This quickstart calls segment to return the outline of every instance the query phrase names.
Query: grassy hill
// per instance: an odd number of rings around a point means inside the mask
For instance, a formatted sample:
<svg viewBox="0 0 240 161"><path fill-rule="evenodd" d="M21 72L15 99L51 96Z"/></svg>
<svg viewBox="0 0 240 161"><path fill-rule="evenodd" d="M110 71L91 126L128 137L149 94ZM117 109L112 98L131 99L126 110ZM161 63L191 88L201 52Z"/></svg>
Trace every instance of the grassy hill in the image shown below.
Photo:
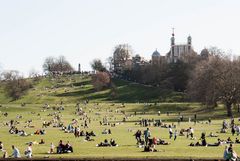
<svg viewBox="0 0 240 161"><path fill-rule="evenodd" d="M80 102L84 100L88 99L93 102L100 102L104 101L111 102L126 102L130 103L141 102L154 102L163 101L165 102L182 101L183 97L183 93L173 92L168 90L164 90L157 87L152 87L146 86L131 82L121 80L113 79L113 82L116 86L116 94L114 98L111 95L111 89L109 88L100 91L96 91L93 87L91 83L91 77L87 76L73 75L71 76L63 76L59 78L42 78L39 80L33 82L33 87L24 94L20 99L16 101L12 101L12 103L23 103L21 102L30 103L59 103L61 100L65 103L73 103ZM2 87L0 87L0 103L7 103L11 102L11 98L7 97Z"/></svg>

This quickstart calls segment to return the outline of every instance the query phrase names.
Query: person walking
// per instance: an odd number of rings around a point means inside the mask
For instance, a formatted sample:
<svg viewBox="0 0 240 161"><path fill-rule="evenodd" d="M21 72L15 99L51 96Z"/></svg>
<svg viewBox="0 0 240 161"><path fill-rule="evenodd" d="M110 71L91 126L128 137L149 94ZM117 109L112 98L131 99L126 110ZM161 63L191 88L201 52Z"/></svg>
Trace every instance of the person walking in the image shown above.
<svg viewBox="0 0 240 161"><path fill-rule="evenodd" d="M169 128L169 137L171 140L173 133L171 126Z"/></svg>

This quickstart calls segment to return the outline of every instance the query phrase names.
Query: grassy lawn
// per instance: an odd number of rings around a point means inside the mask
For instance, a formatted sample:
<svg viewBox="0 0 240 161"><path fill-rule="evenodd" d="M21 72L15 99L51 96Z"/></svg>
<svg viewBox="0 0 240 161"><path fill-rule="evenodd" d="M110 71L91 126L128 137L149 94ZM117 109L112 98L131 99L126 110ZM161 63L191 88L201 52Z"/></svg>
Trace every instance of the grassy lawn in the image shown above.
<svg viewBox="0 0 240 161"><path fill-rule="evenodd" d="M33 83L33 87L24 94L19 100L13 101L5 93L3 86L0 86L0 138L9 154L11 153L11 145L14 144L20 149L22 155L27 146L26 142L39 142L41 138L45 140L45 144L41 145L33 145L33 153L34 157L40 157L49 156L50 158L67 157L145 157L178 158L222 158L224 149L224 146L216 147L188 147L191 142L197 142L200 137L202 132L206 132L207 136L211 132L215 133L220 131L223 119L226 119L226 110L221 104L214 110L201 106L199 103L170 103L180 101L184 97L182 93L164 90L157 87L151 87L120 80L112 80L117 88L117 96L111 99L110 89L105 89L101 91L95 91L91 83L91 78L87 76L72 75L74 76L64 76L58 79L50 78L43 78ZM73 119L77 119L80 126L83 124L82 117L75 115L75 106L77 102L81 103L81 107L87 112L92 121L89 128L81 130L94 131L97 135L94 141L88 142L84 141L85 137L75 138L72 133L65 133L59 128L55 128L51 126L46 129L46 135L33 135L24 137L8 133L9 127L4 124L12 119L19 121L17 128L25 130L29 134L33 134L37 129L41 129L43 120L49 121L53 119L53 116L47 116L55 112L52 108L42 112L42 106L46 103L50 104L50 107L56 106L63 100L65 109L61 112L62 120L65 126L71 123ZM143 149L137 147L134 133L139 129L143 131L147 128L136 124L143 118L161 120L168 124L176 124L178 130L194 127L196 140L191 140L183 136L179 136L176 141L169 139L167 128L154 127L151 125L150 130L153 136L163 139L171 143L171 145L157 145L156 148L160 152L150 153L142 152ZM56 147L60 139L65 142L70 141L74 149L74 153L66 154L48 154L50 147L52 141ZM96 147L96 144L111 138L115 139L120 147ZM106 115L110 122L117 122L122 123L116 127L104 126L100 126L99 121L102 121ZM236 138L231 135L229 130L227 134L218 134L221 139L227 139L230 135L233 141ZM28 119L33 119L32 124L35 128L24 128ZM195 126L193 122L188 122L190 116L193 119L195 113L199 121ZM112 130L112 135L103 135L101 132L106 128ZM184 117L184 122L178 125L177 120L179 116L179 111ZM217 142L217 138L211 138L207 137L207 143L213 143ZM127 117L126 122L122 122L124 115L120 112L116 113L115 110L124 111ZM240 155L240 145L235 144L234 148ZM88 98L91 102L85 106L82 102ZM210 117L213 120L211 125L205 124ZM235 119L240 116L234 108ZM8 118L1 114L8 111ZM20 120L16 118L17 114L23 116ZM125 102L125 107L121 107L121 102ZM25 107L20 106L22 102L26 103ZM158 111L161 111L161 116L156 115ZM142 102L153 102L148 105ZM162 102L162 103L155 104L154 102ZM100 105L95 105L97 101ZM240 123L236 119L236 124ZM88 111L92 108L92 112ZM136 111L137 115L133 115Z"/></svg>
<svg viewBox="0 0 240 161"><path fill-rule="evenodd" d="M124 102L128 103L143 102L157 102L161 101L173 102L180 101L185 96L180 92L175 92L167 90L162 89L158 87L153 87L145 86L138 84L121 80L113 79L113 82L116 86L116 96L114 97L111 96L111 89L109 88L104 89L101 91L96 91L92 85L90 76L85 76L74 75L70 76L63 76L59 78L42 78L37 81L33 81L33 88L29 89L19 100L13 101L8 97L7 97L2 84L0 84L0 103L20 103L24 102L29 104L50 103L58 103L62 101L66 103L71 103L80 102L86 99L88 99L94 102Z"/></svg>
<svg viewBox="0 0 240 161"><path fill-rule="evenodd" d="M207 136L211 132L215 133L220 130L225 109L220 105L215 111L205 110L198 104L176 103L168 103L149 106L139 103L127 103L123 109L120 104L115 103L113 107L111 103L100 103L98 106L92 103L85 106L81 105L87 113L91 108L93 112L88 113L92 121L89 128L84 130L90 131L92 130L98 135L94 137L95 141L88 142L84 141L84 137L77 138L76 139L72 133L65 133L58 128L50 127L46 128L46 135L19 136L14 134L8 134L9 127L2 124L12 119L18 120L21 124L17 125L18 129L24 129L28 133L34 133L37 129L41 129L43 120L50 121L53 117L47 115L56 111L50 109L43 112L42 109L42 104L28 104L24 107L22 107L18 104L4 104L0 107L0 111L9 113L8 118L0 114L0 139L9 153L11 153L11 145L14 144L20 149L22 155L27 146L26 143L32 141L40 142L40 139L45 139L45 145L33 145L33 153L34 157L40 157L49 156L50 158L61 157L158 157L165 158L169 157L174 158L222 158L224 149L224 146L216 147L189 147L188 145L192 142L197 142L201 135L201 132L206 132ZM195 131L196 140L187 139L186 136L179 136L176 141L168 139L168 129L157 127L149 127L153 137L154 136L163 139L171 143L171 145L157 145L156 148L159 152L150 153L142 152L144 150L137 147L134 135L137 129L143 130L147 129L134 124L142 118L157 119L161 119L166 123L170 124L174 122L177 126L177 130L184 128L193 127ZM70 141L74 149L74 153L66 154L48 154L47 151L49 151L51 141L56 147L61 138L64 142ZM61 112L62 120L66 126L70 123L72 119L77 119L80 126L83 122L80 116L75 115L75 104L65 104L65 110ZM125 111L128 118L124 123L115 127L105 126L100 126L99 122L106 116L112 121L121 122L124 116L122 113L115 113L116 108L117 109ZM119 145L119 147L97 147L95 146L106 138L106 139L114 138ZM192 118L196 112L200 121L195 125L191 122L187 121L190 116ZM177 125L176 121L178 117L178 112L184 115L186 122ZM34 128L23 128L26 124L25 121L32 118ZM232 137L229 130L227 134L218 134L220 138L225 139L230 136L234 141L236 136ZM113 133L110 135L105 135L100 133L106 128L110 128ZM211 138L207 137L207 142L212 143L216 142L217 138ZM240 144L235 144L234 148L240 155ZM205 124L210 116L213 120L211 125ZM16 115L22 115L23 119L16 119ZM161 116L156 115L158 110L162 112ZM166 114L167 111L171 113L168 117ZM135 111L138 112L136 116L133 115ZM235 111L236 117L238 117L237 113ZM142 114L144 110L146 114ZM239 123L237 119L235 123ZM40 116L37 115L39 112Z"/></svg>

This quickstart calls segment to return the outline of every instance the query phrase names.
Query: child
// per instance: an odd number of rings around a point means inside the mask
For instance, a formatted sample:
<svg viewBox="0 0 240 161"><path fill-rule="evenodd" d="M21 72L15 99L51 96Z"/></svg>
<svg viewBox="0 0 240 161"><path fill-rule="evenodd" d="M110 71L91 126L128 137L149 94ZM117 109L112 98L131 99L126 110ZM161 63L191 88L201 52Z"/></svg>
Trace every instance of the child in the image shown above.
<svg viewBox="0 0 240 161"><path fill-rule="evenodd" d="M178 134L177 130L175 130L174 135L174 140L176 140Z"/></svg>
<svg viewBox="0 0 240 161"><path fill-rule="evenodd" d="M53 143L50 144L50 149L49 153L51 154L54 153L54 149L55 147Z"/></svg>
<svg viewBox="0 0 240 161"><path fill-rule="evenodd" d="M8 158L8 154L6 150L3 150L3 158Z"/></svg>

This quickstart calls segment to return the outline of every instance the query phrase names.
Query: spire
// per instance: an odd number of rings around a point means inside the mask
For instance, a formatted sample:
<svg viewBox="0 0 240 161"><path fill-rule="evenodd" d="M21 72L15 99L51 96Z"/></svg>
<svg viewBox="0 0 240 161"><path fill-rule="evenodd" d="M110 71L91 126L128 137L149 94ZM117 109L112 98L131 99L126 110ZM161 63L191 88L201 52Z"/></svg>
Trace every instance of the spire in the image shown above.
<svg viewBox="0 0 240 161"><path fill-rule="evenodd" d="M171 42L171 46L174 45L175 45L175 39L174 35L175 37L174 30L176 28L172 28L172 33Z"/></svg>
<svg viewBox="0 0 240 161"><path fill-rule="evenodd" d="M188 45L191 45L192 43L192 37L189 35L187 39Z"/></svg>
<svg viewBox="0 0 240 161"><path fill-rule="evenodd" d="M172 28L172 34L173 38L175 36L174 33L174 29L176 28Z"/></svg>

